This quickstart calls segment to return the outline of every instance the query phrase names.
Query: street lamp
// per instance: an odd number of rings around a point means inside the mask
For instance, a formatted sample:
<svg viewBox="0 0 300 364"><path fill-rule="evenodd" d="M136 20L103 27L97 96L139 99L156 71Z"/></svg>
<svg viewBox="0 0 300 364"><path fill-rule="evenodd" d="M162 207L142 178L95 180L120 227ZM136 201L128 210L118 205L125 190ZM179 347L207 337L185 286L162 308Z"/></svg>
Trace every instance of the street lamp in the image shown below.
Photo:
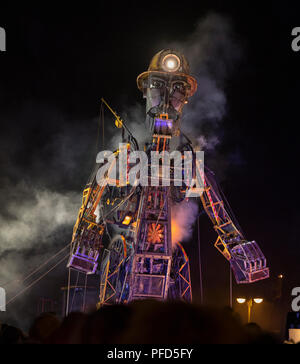
<svg viewBox="0 0 300 364"><path fill-rule="evenodd" d="M237 302L240 304L242 304L247 303L248 311L248 323L252 322L251 321L251 313L253 305L253 303L257 304L261 304L263 301L263 299L261 298L251 298L248 300L247 300L244 298L237 298Z"/></svg>

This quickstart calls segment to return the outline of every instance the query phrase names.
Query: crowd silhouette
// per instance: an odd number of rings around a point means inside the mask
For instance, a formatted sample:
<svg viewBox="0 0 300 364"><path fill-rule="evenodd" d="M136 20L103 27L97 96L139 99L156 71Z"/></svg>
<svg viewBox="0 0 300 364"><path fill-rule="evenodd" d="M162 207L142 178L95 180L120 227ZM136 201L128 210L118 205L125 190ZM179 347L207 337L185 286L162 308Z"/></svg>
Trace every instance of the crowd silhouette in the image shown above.
<svg viewBox="0 0 300 364"><path fill-rule="evenodd" d="M173 344L184 345L207 344L279 344L280 340L272 335L263 331L258 325L254 324L243 325L238 315L230 308L221 309L202 307L197 305L180 302L137 301L127 305L106 306L97 311L88 314L82 313L72 313L62 320L53 313L46 313L35 319L28 333L24 333L18 328L0 323L0 344L127 344Z"/></svg>

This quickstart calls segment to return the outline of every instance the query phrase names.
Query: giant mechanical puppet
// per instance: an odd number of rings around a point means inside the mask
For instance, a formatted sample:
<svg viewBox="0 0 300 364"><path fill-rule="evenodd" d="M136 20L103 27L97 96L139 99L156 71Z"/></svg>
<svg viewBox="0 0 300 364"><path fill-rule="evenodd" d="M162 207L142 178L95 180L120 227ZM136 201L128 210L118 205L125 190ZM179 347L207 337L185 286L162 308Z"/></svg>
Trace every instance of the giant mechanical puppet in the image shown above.
<svg viewBox="0 0 300 364"><path fill-rule="evenodd" d="M95 171L92 175L83 193L83 200L73 232L72 250L68 264L68 268L88 275L100 273L100 298L99 307L109 304L124 303L147 298L163 300L172 299L180 299L190 302L192 298L192 291L188 256L180 243L172 244L172 230L171 209L174 204L180 203L186 199L186 186L181 187L157 185L144 187L137 184L121 183L122 176L118 176L114 184L99 184L97 173L101 165L97 164ZM197 82L190 74L189 65L184 55L177 51L168 49L161 51L154 56L147 72L142 73L137 80L138 87L146 100L146 127L152 136L142 149L150 156L151 152L163 153L171 150L171 142L176 136L181 140L176 149L181 152L188 151L195 155L192 143L181 131L180 124L183 109L189 98L194 95L197 89ZM202 194L200 198L205 211L209 217L217 234L216 248L229 262L237 283L251 283L270 277L265 258L256 242L246 240L230 212L209 170L193 162L193 173L201 177ZM116 118L116 126L122 129L123 141L129 155L141 147L123 120L103 101ZM114 155L117 164L120 150L115 150ZM174 177L174 165L171 169L171 182ZM109 170L105 179L110 180Z"/></svg>

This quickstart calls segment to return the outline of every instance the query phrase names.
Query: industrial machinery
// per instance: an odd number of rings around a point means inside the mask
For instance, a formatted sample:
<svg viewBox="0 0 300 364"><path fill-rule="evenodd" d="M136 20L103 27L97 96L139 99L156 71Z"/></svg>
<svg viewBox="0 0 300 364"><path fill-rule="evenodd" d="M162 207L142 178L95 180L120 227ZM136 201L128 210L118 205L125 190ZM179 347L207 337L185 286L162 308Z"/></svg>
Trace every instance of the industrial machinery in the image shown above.
<svg viewBox="0 0 300 364"><path fill-rule="evenodd" d="M174 183L179 169L182 176L187 172L182 165L172 165L170 171L170 186L162 183L162 166L160 161L155 165L148 163L143 171L146 181L153 175L153 169L158 172L156 183L145 185L129 182L129 169L130 163L126 163L126 169L116 173L117 165L124 162L124 152L128 162L132 154L140 150L139 144L124 121L113 111L103 98L102 101L115 116L116 126L122 130L123 142L119 149L110 154L108 159L112 160L104 175L100 175L99 171L105 164L104 160L98 159L96 168L84 190L82 204L74 229L72 243L72 250L68 264L69 268L88 275L100 273L100 306L149 298L163 300L181 299L190 302L192 298L189 259L180 242L172 242L172 207L189 199L186 194L188 187L184 182L180 188ZM149 69L138 77L137 84L146 101L146 130L150 131L151 137L143 148L146 156L152 161L151 156L158 154L164 158L164 153L171 152L171 142L176 136L180 141L175 149L182 154L183 163L187 152L194 157L196 153L191 142L181 131L181 117L184 106L197 90L197 82L190 74L189 65L184 55L177 51L168 49L157 53L152 60ZM192 179L198 178L198 194L205 210L212 222L218 236L215 246L229 262L234 273L237 283L251 283L270 277L265 258L256 242L246 240L234 219L210 171L203 166L204 161L192 158ZM184 176L184 181L190 179Z"/></svg>

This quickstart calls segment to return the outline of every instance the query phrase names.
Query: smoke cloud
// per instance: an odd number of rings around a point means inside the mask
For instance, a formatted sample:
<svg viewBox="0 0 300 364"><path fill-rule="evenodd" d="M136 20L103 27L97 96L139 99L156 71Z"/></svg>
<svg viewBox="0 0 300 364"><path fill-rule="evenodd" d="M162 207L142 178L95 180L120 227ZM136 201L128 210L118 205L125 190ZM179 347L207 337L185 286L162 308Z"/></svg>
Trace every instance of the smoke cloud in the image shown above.
<svg viewBox="0 0 300 364"><path fill-rule="evenodd" d="M64 252L24 283L22 279L71 242L72 231L81 203L81 196L83 188L94 165L97 148L95 136L98 122L97 118L90 120L70 120L61 113L45 105L26 103L18 110L1 118L7 127L0 136L0 162L1 166L0 187L0 285L7 290L7 301L27 286L54 265L67 254L68 250ZM52 286L43 281L23 295L16 302L17 306L9 306L5 315L6 319L13 323L24 323L29 326L32 316L32 307L37 307L37 301L39 297L58 297L60 290L60 285L66 285L66 260L47 277L47 282L52 281L57 283ZM47 134L36 134L40 125L47 124ZM16 126L25 119L27 127L16 133Z"/></svg>
<svg viewBox="0 0 300 364"><path fill-rule="evenodd" d="M198 215L199 209L198 204L193 201L186 201L186 200L178 204L172 206L172 243L174 247L177 242L181 243L186 241L190 239L192 235L193 231L193 227Z"/></svg>
<svg viewBox="0 0 300 364"><path fill-rule="evenodd" d="M221 136L218 129L227 112L227 99L225 91L226 84L241 56L241 49L240 45L235 38L231 22L224 17L216 14L209 14L197 24L194 33L189 36L184 43L175 43L173 46L183 52L186 56L190 64L191 72L197 80L198 84L198 91L190 100L189 104L186 108L182 123L182 127L185 132L192 137L193 141L199 148L209 150L214 149L220 142Z"/></svg>
<svg viewBox="0 0 300 364"><path fill-rule="evenodd" d="M122 115L123 118L130 131L137 140L141 149L142 149L145 143L151 141L151 136L150 131L146 128L145 123L146 114L144 105L139 104L130 107L129 108L125 106ZM110 142L109 147L115 149L119 147L119 143L122 142L122 137L121 132L118 132L111 122L108 129L109 135L113 136L109 140Z"/></svg>
<svg viewBox="0 0 300 364"><path fill-rule="evenodd" d="M196 94L189 100L189 104L185 107L182 120L182 129L190 138L198 149L210 151L214 150L221 141L222 135L219 128L227 112L227 99L225 91L226 84L242 55L241 46L234 36L233 28L229 19L214 13L210 13L198 22L193 33L186 37L183 41L171 43L162 42L157 50L165 48L172 48L181 51L186 57L190 64L191 73L196 79L198 83L198 89Z"/></svg>
<svg viewBox="0 0 300 364"><path fill-rule="evenodd" d="M62 227L71 225L76 218L80 197L77 193L71 192L64 194L47 190L33 190L25 184L21 184L14 187L18 194L23 194L27 196L32 195L31 199L19 205L20 198L9 201L5 211L12 217L8 219L0 215L0 256L8 250L22 250L32 247L36 244L40 245L49 244L49 239L51 239L54 232Z"/></svg>
<svg viewBox="0 0 300 364"><path fill-rule="evenodd" d="M23 182L13 187L16 195L14 199L9 199L6 208L6 214L0 214L0 285L7 290L7 299L9 300L53 266L69 252L68 248L57 257L24 282L24 277L34 270L59 251L70 242L72 230L80 202L80 195L75 192L60 193L44 189L34 189ZM14 322L19 322L28 327L31 320L30 311L24 321L24 310L26 306L37 307L37 301L39 297L57 297L60 286L63 282L66 260L50 274L47 279L58 283L58 287L49 287L48 289L44 286L45 282L40 283L17 300L19 310L14 310L14 306L7 306L7 317Z"/></svg>

